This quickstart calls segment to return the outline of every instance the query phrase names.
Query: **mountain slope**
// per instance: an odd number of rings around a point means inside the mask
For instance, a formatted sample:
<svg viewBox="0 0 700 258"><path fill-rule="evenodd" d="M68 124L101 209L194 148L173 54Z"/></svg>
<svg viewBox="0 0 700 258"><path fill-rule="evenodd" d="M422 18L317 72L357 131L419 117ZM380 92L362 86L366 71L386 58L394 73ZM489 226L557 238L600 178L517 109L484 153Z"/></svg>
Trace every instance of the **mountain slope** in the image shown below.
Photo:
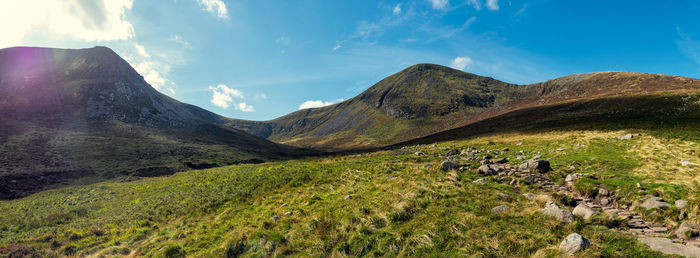
<svg viewBox="0 0 700 258"><path fill-rule="evenodd" d="M356 97L334 105L320 108L301 110L273 120L263 122L235 120L229 125L273 141L300 146L331 150L359 149L385 146L426 136L462 126L517 110L553 104L620 96L657 95L663 93L688 94L700 91L700 80L664 75L622 72L606 72L572 75L544 82L527 85L508 84L491 78L480 76L433 64L417 64L386 78ZM517 124L509 124L512 129Z"/></svg>
<svg viewBox="0 0 700 258"><path fill-rule="evenodd" d="M50 185L77 181L88 182L124 175L152 175L167 174L191 168L279 159L304 154L302 150L277 144L235 129L221 125L227 119L197 107L179 102L156 91L124 60L111 50L103 47L75 50L18 47L0 50L0 144L0 199L18 197Z"/></svg>

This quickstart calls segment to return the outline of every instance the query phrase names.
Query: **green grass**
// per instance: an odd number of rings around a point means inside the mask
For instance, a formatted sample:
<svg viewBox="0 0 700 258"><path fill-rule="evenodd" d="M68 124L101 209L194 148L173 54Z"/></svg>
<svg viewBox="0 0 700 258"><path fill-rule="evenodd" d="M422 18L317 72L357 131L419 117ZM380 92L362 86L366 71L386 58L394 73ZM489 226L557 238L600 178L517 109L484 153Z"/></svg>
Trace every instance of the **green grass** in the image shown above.
<svg viewBox="0 0 700 258"><path fill-rule="evenodd" d="M549 177L560 183L567 172L580 172L592 177L579 180L576 186L596 189L600 183L632 200L639 200L647 194L657 194L669 200L698 198L698 188L692 185L654 182L653 177L634 173L641 161L627 149L645 139L624 141L611 137L623 132L596 132L587 132L496 135L466 140L440 143L436 148L423 146L373 153L315 158L253 165L249 164L178 173L169 177L145 178L130 182L106 182L83 186L73 186L41 192L22 199L0 202L0 251L21 246L32 246L42 255L122 255L133 252L148 256L173 257L184 255L193 257L250 256L325 256L334 255L371 256L556 256L558 244L570 233L577 232L594 242L581 256L659 256L631 236L607 228L621 223L604 217L564 224L535 212L544 206L543 199L528 200L521 193L542 193L532 187L524 186L517 188L491 181L485 184L470 183L480 177L470 170L454 172L462 181L453 181L448 174L438 169L441 158L433 156L415 156L412 152L445 153L449 148L512 149L501 156L517 164L516 151L524 151L528 157L538 153L551 162L554 170ZM512 206L508 212L499 215L491 214L491 208L502 204ZM459 161L463 165L475 168L476 162ZM689 215L697 217L698 207L691 207ZM644 190L635 189L634 182L644 183ZM572 171L567 167L574 162L580 164ZM577 149L577 144L587 145Z"/></svg>

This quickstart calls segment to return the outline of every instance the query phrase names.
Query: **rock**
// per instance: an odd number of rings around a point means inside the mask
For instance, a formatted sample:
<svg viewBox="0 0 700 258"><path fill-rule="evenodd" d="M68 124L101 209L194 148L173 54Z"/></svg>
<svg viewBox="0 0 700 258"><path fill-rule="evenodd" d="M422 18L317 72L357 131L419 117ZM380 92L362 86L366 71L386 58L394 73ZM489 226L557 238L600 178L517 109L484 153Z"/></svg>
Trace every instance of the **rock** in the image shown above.
<svg viewBox="0 0 700 258"><path fill-rule="evenodd" d="M514 177L509 183L509 185L516 185L517 183L517 181Z"/></svg>
<svg viewBox="0 0 700 258"><path fill-rule="evenodd" d="M671 239L665 238L639 238L638 240L644 243L654 250L667 254L674 254L683 256L688 257L700 257L700 247L675 243Z"/></svg>
<svg viewBox="0 0 700 258"><path fill-rule="evenodd" d="M532 176L526 176L524 179L525 184L530 185L534 184L535 182L535 178Z"/></svg>
<svg viewBox="0 0 700 258"><path fill-rule="evenodd" d="M681 210L678 217L678 220L682 220L686 218L687 216L686 212L682 210Z"/></svg>
<svg viewBox="0 0 700 258"><path fill-rule="evenodd" d="M531 199L535 198L535 195L531 193L526 193L522 195L526 197L526 198L531 200Z"/></svg>
<svg viewBox="0 0 700 258"><path fill-rule="evenodd" d="M491 167L490 165L481 165L477 170L477 172L481 175L488 176L496 174L496 170Z"/></svg>
<svg viewBox="0 0 700 258"><path fill-rule="evenodd" d="M487 155L482 158L484 159L489 160L493 158L491 155Z"/></svg>
<svg viewBox="0 0 700 258"><path fill-rule="evenodd" d="M576 180L577 179L582 177L582 174L578 173L573 173L575 174L569 174L565 179L566 182L572 182Z"/></svg>
<svg viewBox="0 0 700 258"><path fill-rule="evenodd" d="M425 153L421 151L416 152L414 154L418 156L426 155L425 154Z"/></svg>
<svg viewBox="0 0 700 258"><path fill-rule="evenodd" d="M596 212L596 211L586 205L582 203L575 207L572 213L573 215L581 217L585 220L587 220L591 218Z"/></svg>
<svg viewBox="0 0 700 258"><path fill-rule="evenodd" d="M605 188L601 187L600 189L599 187L598 194L600 196L608 196L610 194L609 191Z"/></svg>
<svg viewBox="0 0 700 258"><path fill-rule="evenodd" d="M348 200L352 199L353 196L351 195L346 195L344 198L344 200Z"/></svg>
<svg viewBox="0 0 700 258"><path fill-rule="evenodd" d="M687 203L687 201L685 200L676 200L675 203L676 207L680 209L682 209L686 207Z"/></svg>
<svg viewBox="0 0 700 258"><path fill-rule="evenodd" d="M510 199L509 195L501 192L497 193L498 198L503 200L507 200Z"/></svg>
<svg viewBox="0 0 700 258"><path fill-rule="evenodd" d="M639 188L641 188L642 187L640 183L636 183L636 187Z"/></svg>
<svg viewBox="0 0 700 258"><path fill-rule="evenodd" d="M279 220L280 218L280 216L273 216L272 220L275 221Z"/></svg>
<svg viewBox="0 0 700 258"><path fill-rule="evenodd" d="M523 142L520 142L515 145L517 146L522 146L523 144Z"/></svg>
<svg viewBox="0 0 700 258"><path fill-rule="evenodd" d="M510 151L510 149L509 148L505 148L501 151L506 152Z"/></svg>
<svg viewBox="0 0 700 258"><path fill-rule="evenodd" d="M441 166L442 170L447 171L454 170L458 168L458 166L454 163L450 161L443 161L441 164Z"/></svg>
<svg viewBox="0 0 700 258"><path fill-rule="evenodd" d="M283 214L286 216L291 216L293 213L290 211L288 211Z"/></svg>
<svg viewBox="0 0 700 258"><path fill-rule="evenodd" d="M584 250L591 245L590 241L577 233L571 233L563 240L559 246L559 251L570 255L582 250Z"/></svg>
<svg viewBox="0 0 700 258"><path fill-rule="evenodd" d="M498 158L491 161L495 164L501 164L506 163L509 161L505 158Z"/></svg>
<svg viewBox="0 0 700 258"><path fill-rule="evenodd" d="M490 211L495 214L499 214L507 212L510 208L508 205L500 205L495 207Z"/></svg>
<svg viewBox="0 0 700 258"><path fill-rule="evenodd" d="M600 200L600 204L604 206L608 205L610 202L609 198L601 198Z"/></svg>
<svg viewBox="0 0 700 258"><path fill-rule="evenodd" d="M697 224L690 222L683 222L675 232L675 235L680 238L687 239L691 238L696 237L700 234L700 226Z"/></svg>
<svg viewBox="0 0 700 258"><path fill-rule="evenodd" d="M680 161L681 166L687 166L691 164L690 160L689 159L685 159Z"/></svg>
<svg viewBox="0 0 700 258"><path fill-rule="evenodd" d="M631 140L634 136L631 134L627 134L623 136L619 136L618 139L623 140Z"/></svg>
<svg viewBox="0 0 700 258"><path fill-rule="evenodd" d="M490 164L494 163L490 160L483 160L478 163L483 164L485 165L486 164Z"/></svg>
<svg viewBox="0 0 700 258"><path fill-rule="evenodd" d="M488 180L488 178L480 178L482 179L478 179L474 181L472 182L474 183L486 183Z"/></svg>
<svg viewBox="0 0 700 258"><path fill-rule="evenodd" d="M431 164L428 164L424 165L425 170L426 169L428 169L432 168L432 165Z"/></svg>
<svg viewBox="0 0 700 258"><path fill-rule="evenodd" d="M552 216L563 222L567 223L571 222L575 219L574 218L573 214L569 211L561 208L555 203L551 201L549 201L545 204L545 208L540 210L540 212L546 215Z"/></svg>
<svg viewBox="0 0 700 258"><path fill-rule="evenodd" d="M648 210L653 209L655 208L665 210L672 206L670 204L665 202L662 198L658 197L651 197L649 198L643 202L641 206L647 209Z"/></svg>
<svg viewBox="0 0 700 258"><path fill-rule="evenodd" d="M281 208L286 207L289 205L287 203L283 203L280 207Z"/></svg>
<svg viewBox="0 0 700 258"><path fill-rule="evenodd" d="M550 162L546 160L542 160L532 159L534 160L529 160L522 164L519 168L523 170L535 171L540 173L544 173L548 172L552 170L550 164Z"/></svg>
<svg viewBox="0 0 700 258"><path fill-rule="evenodd" d="M455 149L453 149L449 150L446 154L447 156L458 155L460 153L459 150Z"/></svg>

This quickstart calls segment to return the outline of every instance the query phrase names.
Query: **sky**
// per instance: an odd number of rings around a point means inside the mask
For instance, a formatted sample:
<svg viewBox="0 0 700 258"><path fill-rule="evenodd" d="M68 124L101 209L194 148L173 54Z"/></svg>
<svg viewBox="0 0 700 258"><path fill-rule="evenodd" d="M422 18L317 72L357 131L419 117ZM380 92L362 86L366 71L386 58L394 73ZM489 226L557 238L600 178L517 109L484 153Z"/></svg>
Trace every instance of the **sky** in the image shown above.
<svg viewBox="0 0 700 258"><path fill-rule="evenodd" d="M157 90L180 101L196 105L228 117L252 120L268 120L302 109L332 104L355 96L384 78L416 63L434 63L512 83L524 84L544 81L571 74L604 71L627 71L657 73L700 78L700 0L652 1L458 0L399 0L395 1L329 0L262 1L252 0L1 0L0 5L0 47L27 46L70 48L110 47L132 65Z"/></svg>

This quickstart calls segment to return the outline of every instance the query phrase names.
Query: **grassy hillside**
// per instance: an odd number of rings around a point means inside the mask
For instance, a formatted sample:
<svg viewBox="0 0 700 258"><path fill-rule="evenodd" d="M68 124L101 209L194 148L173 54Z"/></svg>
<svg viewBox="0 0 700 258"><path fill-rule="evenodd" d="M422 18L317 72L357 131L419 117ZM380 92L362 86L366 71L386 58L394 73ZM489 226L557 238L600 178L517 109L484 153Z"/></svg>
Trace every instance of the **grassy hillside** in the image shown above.
<svg viewBox="0 0 700 258"><path fill-rule="evenodd" d="M598 105L601 120L642 104L634 102L642 97L661 98L667 94L694 95L700 90L700 80L664 75L623 72L605 72L573 75L530 85L515 85L433 64L418 64L405 69L379 82L358 96L331 106L298 111L276 119L263 122L232 120L229 125L273 141L298 146L330 150L364 149L384 146L427 136L451 129L462 127L513 112L525 112L532 121L541 120L542 113L525 111L546 108L557 105L562 106L604 99L626 99L623 105ZM572 113L566 107L548 111L548 115L573 118L582 112ZM521 129L520 124L503 124L499 129L512 130Z"/></svg>
<svg viewBox="0 0 700 258"><path fill-rule="evenodd" d="M540 155L551 162L554 171L547 173L548 179L560 186L568 174L581 173L587 176L573 182L580 192L593 192L604 185L631 202L637 202L649 195L659 196L672 203L678 199L688 199L687 220L700 222L700 162L698 137L680 139L674 135L697 135L697 131L636 130L630 131L586 130L498 134L431 145L412 146L397 150L260 164L249 164L178 173L169 177L145 178L127 182L107 182L45 191L22 199L0 202L0 254L20 253L42 255L136 255L213 257L293 255L297 256L386 255L435 256L472 255L495 256L552 256L557 254L557 246L569 233L578 232L594 244L580 256L657 257L663 255L649 249L627 233L616 230L620 223L602 215L588 222L579 219L567 224L536 212L548 200L554 200L568 209L569 198L521 181L509 186L510 178L489 177L489 182L481 184L471 182L482 177L473 171L481 164L467 154L457 156L456 162L466 169L445 172L440 169L441 156L451 149L468 150L472 147L495 156L507 158L513 166L523 162L516 157ZM675 227L678 223L678 208L644 214L650 219ZM491 208L507 203L512 209L502 214L492 214ZM629 140L617 139L628 133L643 135ZM535 194L533 199L524 198L525 193ZM510 149L499 154L492 151ZM426 155L415 155L420 150Z"/></svg>
<svg viewBox="0 0 700 258"><path fill-rule="evenodd" d="M129 64L110 49L102 47L75 50L19 47L0 50L0 163L0 199L21 197L44 188L73 183L86 183L132 175L145 176L168 174L193 168L284 159L303 155L310 152L274 143L221 124L228 119L197 107L179 102L162 94L148 84Z"/></svg>

